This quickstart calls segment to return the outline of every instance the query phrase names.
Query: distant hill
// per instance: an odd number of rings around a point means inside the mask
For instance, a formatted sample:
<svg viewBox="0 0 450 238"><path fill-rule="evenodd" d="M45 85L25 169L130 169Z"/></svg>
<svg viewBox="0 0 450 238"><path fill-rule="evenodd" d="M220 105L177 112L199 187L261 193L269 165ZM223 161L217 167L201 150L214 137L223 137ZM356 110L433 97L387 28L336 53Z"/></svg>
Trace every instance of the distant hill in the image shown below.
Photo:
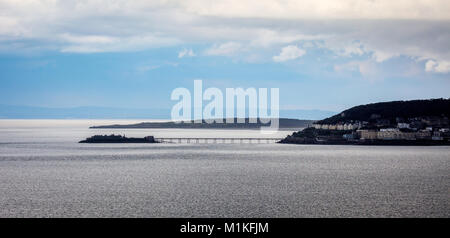
<svg viewBox="0 0 450 238"><path fill-rule="evenodd" d="M7 119L140 119L144 118L159 119L167 119L170 115L170 110L164 109L145 109L123 108L101 107L89 107L91 106L81 107L55 108L47 107L22 106L0 105L0 118Z"/></svg>
<svg viewBox="0 0 450 238"><path fill-rule="evenodd" d="M368 121L378 119L384 119L394 121L399 118L430 117L450 117L450 99L431 99L427 100L396 101L388 102L384 102L362 105L353 107L331 117L315 122L318 124L333 124L342 123L350 121Z"/></svg>
<svg viewBox="0 0 450 238"><path fill-rule="evenodd" d="M178 128L213 129L258 129L263 126L268 126L271 124L267 124L261 123L258 119L258 123L249 123L249 119L245 118L245 123L214 123L209 124L204 121L201 123L193 123L193 121L186 123L164 122L145 122L136 124L124 125L114 125L94 126L89 128L98 129L131 129L154 128ZM295 119L279 118L279 129L298 129L310 126L314 121L310 120L301 120ZM236 122L236 118L233 120Z"/></svg>
<svg viewBox="0 0 450 238"><path fill-rule="evenodd" d="M38 107L28 106L22 106L0 105L0 118L7 119L141 119L145 118L152 119L169 119L171 115L171 108L123 108L101 107L83 107L61 108ZM287 118L291 118L307 120L319 120L331 116L337 112L318 110L306 110L294 109L292 110L280 110L280 117Z"/></svg>

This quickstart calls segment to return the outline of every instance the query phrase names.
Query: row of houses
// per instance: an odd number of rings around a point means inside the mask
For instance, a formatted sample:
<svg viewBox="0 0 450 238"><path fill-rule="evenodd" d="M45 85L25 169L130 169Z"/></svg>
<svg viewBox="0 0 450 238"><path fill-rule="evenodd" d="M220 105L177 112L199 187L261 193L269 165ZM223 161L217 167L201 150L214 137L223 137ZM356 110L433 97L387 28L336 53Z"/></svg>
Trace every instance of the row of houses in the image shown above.
<svg viewBox="0 0 450 238"><path fill-rule="evenodd" d="M375 139L382 140L407 140L428 139L432 139L433 137L433 132L429 130L424 130L413 132L407 132L401 131L397 128L387 128L389 129L371 130L357 130L358 137L363 140L377 140Z"/></svg>
<svg viewBox="0 0 450 238"><path fill-rule="evenodd" d="M351 123L339 124L315 124L311 125L316 129L335 130L355 130L363 128L365 126L369 125L369 123L364 121L362 122ZM397 124L396 128L401 129L409 129L418 130L421 128L418 128L412 127L410 123L397 123ZM426 127L421 127L427 130L432 131L434 127L428 126ZM449 128L441 128L440 131L443 132L448 132ZM383 126L388 126L388 124L387 124Z"/></svg>

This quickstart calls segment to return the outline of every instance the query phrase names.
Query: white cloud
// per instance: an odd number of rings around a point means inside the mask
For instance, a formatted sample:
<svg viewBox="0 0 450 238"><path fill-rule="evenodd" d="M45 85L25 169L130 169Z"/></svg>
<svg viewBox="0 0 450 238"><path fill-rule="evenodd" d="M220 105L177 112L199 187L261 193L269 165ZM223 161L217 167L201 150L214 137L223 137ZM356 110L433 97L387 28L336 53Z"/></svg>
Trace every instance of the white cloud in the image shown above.
<svg viewBox="0 0 450 238"><path fill-rule="evenodd" d="M425 65L425 70L428 72L432 72L434 71L436 66L437 66L437 62L433 60L428 60Z"/></svg>
<svg viewBox="0 0 450 238"><path fill-rule="evenodd" d="M450 71L450 61L442 61L428 60L425 65L425 69L427 72L444 73L449 73Z"/></svg>
<svg viewBox="0 0 450 238"><path fill-rule="evenodd" d="M382 62L387 60L393 57L398 56L398 54L392 53L387 52L379 50L374 50L373 54L373 58L377 61L375 62Z"/></svg>
<svg viewBox="0 0 450 238"><path fill-rule="evenodd" d="M62 34L60 38L70 43L81 44L104 44L113 43L118 40L117 39L112 37L107 36L91 35L87 35L78 36L65 33L66 34Z"/></svg>
<svg viewBox="0 0 450 238"><path fill-rule="evenodd" d="M232 56L234 55L241 50L242 50L242 46L240 43L234 42L228 42L226 43L221 44L217 45L218 44L214 45L210 48L205 51L205 55L218 56Z"/></svg>
<svg viewBox="0 0 450 238"><path fill-rule="evenodd" d="M60 50L61 52L84 53L109 52L134 51L143 50L152 48L168 46L178 44L180 41L174 38L162 37L151 35L143 35L127 37L115 37L92 35L86 35L76 36L65 34L60 37L65 43Z"/></svg>
<svg viewBox="0 0 450 238"><path fill-rule="evenodd" d="M368 80L370 81L374 81L382 79L379 74L376 64L372 61L367 60L365 61L352 61L347 63L334 65L334 68L335 72L340 73L347 72L345 71L354 72L358 72L363 78Z"/></svg>
<svg viewBox="0 0 450 238"><path fill-rule="evenodd" d="M193 50L191 49L187 49L185 48L178 53L178 58L189 57L193 57L197 55L193 52Z"/></svg>
<svg viewBox="0 0 450 238"><path fill-rule="evenodd" d="M345 57L360 56L367 52L364 48L363 44L360 42L350 41L349 43L348 39L341 39L337 37L336 38L330 37L326 38L325 37L323 44L319 45L321 48L325 48L330 50L334 52L336 55Z"/></svg>
<svg viewBox="0 0 450 238"><path fill-rule="evenodd" d="M296 59L304 55L306 52L305 50L301 49L294 45L288 45L290 46L283 47L279 55L275 56L272 57L273 61L278 62L282 62Z"/></svg>
<svg viewBox="0 0 450 238"><path fill-rule="evenodd" d="M271 30L269 29L256 29L255 32L252 32L253 35L257 35L250 42L251 46L258 47L269 47L273 45L282 44L288 44L293 42L302 40L305 41L318 40L327 37L323 35L306 35L294 32L289 31L289 32Z"/></svg>
<svg viewBox="0 0 450 238"><path fill-rule="evenodd" d="M146 72L158 69L164 67L177 67L178 65L178 63L166 61L161 64L145 63L145 62L141 64L136 67L136 71L142 73L142 72Z"/></svg>

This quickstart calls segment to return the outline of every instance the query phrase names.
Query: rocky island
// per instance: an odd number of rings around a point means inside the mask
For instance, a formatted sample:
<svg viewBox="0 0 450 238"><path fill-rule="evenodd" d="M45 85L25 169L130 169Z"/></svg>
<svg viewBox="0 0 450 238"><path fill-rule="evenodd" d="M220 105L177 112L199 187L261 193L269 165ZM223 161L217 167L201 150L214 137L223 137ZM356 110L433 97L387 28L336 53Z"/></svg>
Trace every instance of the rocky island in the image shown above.
<svg viewBox="0 0 450 238"><path fill-rule="evenodd" d="M154 138L153 136L147 136L143 138L129 138L124 136L111 134L113 135L95 135L79 142L80 143L158 143Z"/></svg>
<svg viewBox="0 0 450 238"><path fill-rule="evenodd" d="M315 122L312 126L288 136L278 143L301 144L346 144L369 145L450 145L449 116L450 118L450 99L431 99L428 100L396 101L370 104L353 107L338 114L320 121Z"/></svg>

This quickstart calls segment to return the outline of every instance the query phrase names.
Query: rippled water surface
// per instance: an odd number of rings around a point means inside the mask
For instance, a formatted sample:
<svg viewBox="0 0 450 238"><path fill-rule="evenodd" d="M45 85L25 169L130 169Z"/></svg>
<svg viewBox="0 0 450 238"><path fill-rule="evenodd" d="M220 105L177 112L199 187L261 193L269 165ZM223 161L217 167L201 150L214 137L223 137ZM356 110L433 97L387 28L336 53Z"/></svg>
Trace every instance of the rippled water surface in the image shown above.
<svg viewBox="0 0 450 238"><path fill-rule="evenodd" d="M79 140L91 135L118 133L130 136L154 135L160 137L261 137L258 131L158 129L154 130L88 130L87 126L131 122L56 120L0 120L0 217L450 217L450 147L329 146L315 145L246 144L77 144ZM273 136L281 137L289 133L285 131Z"/></svg>

